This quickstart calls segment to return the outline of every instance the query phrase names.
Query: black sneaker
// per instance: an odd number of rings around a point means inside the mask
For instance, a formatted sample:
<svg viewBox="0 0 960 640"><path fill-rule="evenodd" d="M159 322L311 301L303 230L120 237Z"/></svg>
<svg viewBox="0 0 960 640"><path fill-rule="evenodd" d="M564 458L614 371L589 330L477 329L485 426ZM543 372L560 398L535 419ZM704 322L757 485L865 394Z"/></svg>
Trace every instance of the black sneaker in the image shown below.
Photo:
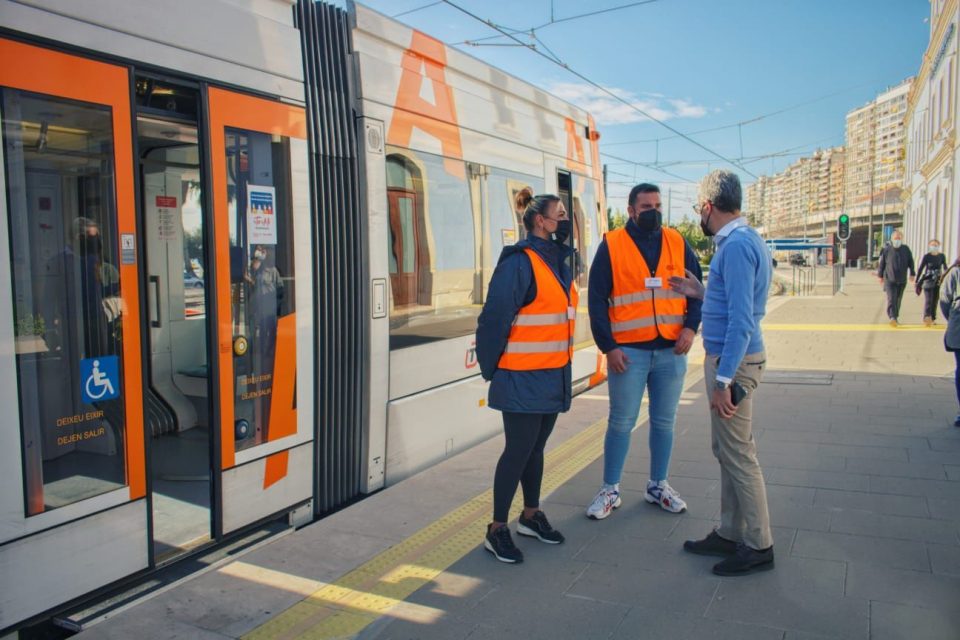
<svg viewBox="0 0 960 640"><path fill-rule="evenodd" d="M773 547L761 551L753 549L743 544L738 544L735 555L727 558L713 567L713 573L722 576L735 576L746 575L757 572L774 569L774 558Z"/></svg>
<svg viewBox="0 0 960 640"><path fill-rule="evenodd" d="M735 555L737 548L737 543L726 539L722 537L714 530L702 540L691 540L685 541L683 546L684 550L695 554L724 557L729 557Z"/></svg>
<svg viewBox="0 0 960 640"><path fill-rule="evenodd" d="M514 545L508 526L504 525L491 532L489 526L485 538L484 545L485 549L492 553L499 561L507 563L523 563L523 553Z"/></svg>
<svg viewBox="0 0 960 640"><path fill-rule="evenodd" d="M565 541L564 536L550 525L545 515L542 511L537 511L532 518L528 519L521 514L518 521L517 534L531 537L535 537L542 542L549 544L559 544Z"/></svg>

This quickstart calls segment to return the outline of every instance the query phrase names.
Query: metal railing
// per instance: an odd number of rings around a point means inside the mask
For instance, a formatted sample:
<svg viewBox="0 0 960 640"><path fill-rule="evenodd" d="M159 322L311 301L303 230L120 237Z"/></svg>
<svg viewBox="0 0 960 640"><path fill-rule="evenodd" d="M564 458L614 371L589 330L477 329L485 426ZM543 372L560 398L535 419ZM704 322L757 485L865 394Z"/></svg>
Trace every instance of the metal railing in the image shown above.
<svg viewBox="0 0 960 640"><path fill-rule="evenodd" d="M805 296L812 295L816 284L816 271L815 267L810 267L794 265L793 268L791 283L791 295L798 296Z"/></svg>
<svg viewBox="0 0 960 640"><path fill-rule="evenodd" d="M834 295L842 291L843 283L843 279L845 275L845 265L838 263L833 265L833 274L832 294Z"/></svg>

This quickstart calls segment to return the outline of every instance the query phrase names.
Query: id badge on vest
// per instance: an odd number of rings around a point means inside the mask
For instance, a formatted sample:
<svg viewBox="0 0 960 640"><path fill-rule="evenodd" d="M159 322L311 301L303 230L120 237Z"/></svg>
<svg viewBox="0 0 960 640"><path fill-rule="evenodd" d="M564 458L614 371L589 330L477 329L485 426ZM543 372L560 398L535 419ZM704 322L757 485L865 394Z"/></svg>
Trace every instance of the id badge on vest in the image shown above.
<svg viewBox="0 0 960 640"><path fill-rule="evenodd" d="M658 277L647 277L644 284L647 289L659 289L663 288L662 278Z"/></svg>
<svg viewBox="0 0 960 640"><path fill-rule="evenodd" d="M567 311L567 319L570 320L576 320L576 308L572 306L568 306Z"/></svg>

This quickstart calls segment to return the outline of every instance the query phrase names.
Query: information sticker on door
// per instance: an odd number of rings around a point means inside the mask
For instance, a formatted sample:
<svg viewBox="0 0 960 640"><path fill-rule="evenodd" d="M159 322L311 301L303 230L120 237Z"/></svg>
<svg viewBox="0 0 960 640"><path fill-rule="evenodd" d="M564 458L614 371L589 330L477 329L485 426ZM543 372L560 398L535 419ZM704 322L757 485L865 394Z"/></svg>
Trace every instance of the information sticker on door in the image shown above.
<svg viewBox="0 0 960 640"><path fill-rule="evenodd" d="M121 265L131 265L136 264L135 237L133 233L125 233L121 235Z"/></svg>

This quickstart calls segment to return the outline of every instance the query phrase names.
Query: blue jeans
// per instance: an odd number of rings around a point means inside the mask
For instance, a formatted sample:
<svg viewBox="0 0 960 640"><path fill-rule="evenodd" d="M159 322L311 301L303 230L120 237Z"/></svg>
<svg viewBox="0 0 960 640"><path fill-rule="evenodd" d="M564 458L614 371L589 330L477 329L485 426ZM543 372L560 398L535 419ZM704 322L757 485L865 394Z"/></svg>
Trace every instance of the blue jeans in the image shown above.
<svg viewBox="0 0 960 640"><path fill-rule="evenodd" d="M673 349L645 350L621 346L629 361L625 373L608 372L608 389L610 404L608 423L604 444L604 483L611 484L619 483L630 445L631 432L636 424L645 388L649 388L649 419L650 479L657 482L667 479L672 446L675 420L687 366L687 356L674 354Z"/></svg>

